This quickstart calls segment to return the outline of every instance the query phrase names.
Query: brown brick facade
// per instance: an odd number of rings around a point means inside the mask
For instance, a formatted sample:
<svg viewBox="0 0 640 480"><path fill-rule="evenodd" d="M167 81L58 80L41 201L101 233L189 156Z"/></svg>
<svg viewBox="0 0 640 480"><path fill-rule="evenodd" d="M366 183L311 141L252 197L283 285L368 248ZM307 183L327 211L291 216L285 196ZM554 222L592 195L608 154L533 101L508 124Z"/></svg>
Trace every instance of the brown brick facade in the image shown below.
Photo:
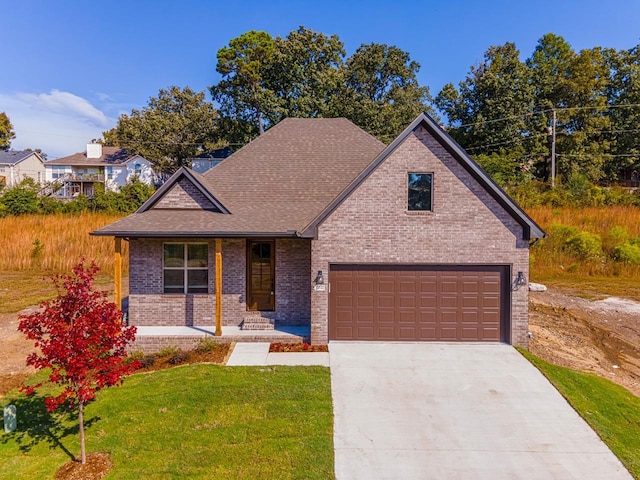
<svg viewBox="0 0 640 480"><path fill-rule="evenodd" d="M421 127L409 137L318 227L318 239L312 242L311 274L321 269L327 276L330 263L391 263L456 264L510 264L513 274L521 270L528 280L529 251L527 242L522 239L522 228L446 150L425 130ZM433 173L433 212L407 212L407 176L408 172ZM528 323L528 293L526 287L512 292L511 309L511 343L526 346ZM328 339L328 291L311 291L311 343L326 343Z"/></svg>
<svg viewBox="0 0 640 480"><path fill-rule="evenodd" d="M190 239L189 242L209 244L209 293L196 295L163 294L163 242L182 242L175 239L131 239L130 246L129 321L132 325L149 326L171 326L175 325L210 326L215 323L215 248L213 239ZM309 274L311 250L309 240L299 239L276 239L275 261L276 287L276 308L274 312L261 312L263 316L277 320L275 325L310 325L310 285ZM240 325L248 313L246 307L246 241L242 239L223 239L222 244L223 273L222 306L222 325Z"/></svg>
<svg viewBox="0 0 640 480"><path fill-rule="evenodd" d="M200 209L217 210L213 203L190 181L183 177L179 182L174 185L158 202L153 208L176 209Z"/></svg>

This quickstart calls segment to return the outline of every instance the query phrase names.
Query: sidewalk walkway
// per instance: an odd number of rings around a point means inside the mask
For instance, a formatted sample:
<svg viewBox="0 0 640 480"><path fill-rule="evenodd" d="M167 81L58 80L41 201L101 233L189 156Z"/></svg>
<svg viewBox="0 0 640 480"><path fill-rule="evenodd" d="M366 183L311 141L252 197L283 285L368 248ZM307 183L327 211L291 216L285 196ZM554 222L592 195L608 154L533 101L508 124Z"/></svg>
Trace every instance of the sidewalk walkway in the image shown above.
<svg viewBox="0 0 640 480"><path fill-rule="evenodd" d="M240 342L235 344L231 355L226 365L229 366L254 366L277 365L300 366L309 366L316 365L329 367L329 353L325 352L285 352L269 353L270 342Z"/></svg>

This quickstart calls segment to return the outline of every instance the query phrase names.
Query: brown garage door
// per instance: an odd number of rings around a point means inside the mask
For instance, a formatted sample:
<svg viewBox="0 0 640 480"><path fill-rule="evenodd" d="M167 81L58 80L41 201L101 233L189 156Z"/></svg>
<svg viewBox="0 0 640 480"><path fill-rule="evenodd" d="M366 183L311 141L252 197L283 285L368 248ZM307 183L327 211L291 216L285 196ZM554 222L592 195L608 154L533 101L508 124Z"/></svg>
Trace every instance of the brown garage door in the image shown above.
<svg viewBox="0 0 640 480"><path fill-rule="evenodd" d="M332 265L330 269L329 322L329 339L334 340L390 340L423 341L509 341L507 321L508 303L508 266L362 265Z"/></svg>

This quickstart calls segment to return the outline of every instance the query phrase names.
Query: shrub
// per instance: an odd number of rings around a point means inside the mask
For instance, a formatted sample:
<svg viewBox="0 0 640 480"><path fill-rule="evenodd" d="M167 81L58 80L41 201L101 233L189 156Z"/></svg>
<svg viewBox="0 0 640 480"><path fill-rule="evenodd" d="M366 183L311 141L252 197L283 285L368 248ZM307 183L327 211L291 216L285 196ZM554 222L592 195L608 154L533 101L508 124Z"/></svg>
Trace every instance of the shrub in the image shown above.
<svg viewBox="0 0 640 480"><path fill-rule="evenodd" d="M602 255L602 241L599 235L588 232L580 232L567 240L565 245L568 251L581 259L585 260L594 259Z"/></svg>
<svg viewBox="0 0 640 480"><path fill-rule="evenodd" d="M627 242L630 236L626 227L622 226L615 226L610 229L605 238L604 244L603 246L606 252L610 254L612 253L614 248Z"/></svg>
<svg viewBox="0 0 640 480"><path fill-rule="evenodd" d="M196 348L194 349L196 353L206 353L214 351L219 347L219 343L214 340L210 337L205 337L200 339L199 338Z"/></svg>
<svg viewBox="0 0 640 480"><path fill-rule="evenodd" d="M173 346L168 346L163 348L157 353L158 358L159 357L167 357L172 356L180 350L177 347Z"/></svg>
<svg viewBox="0 0 640 480"><path fill-rule="evenodd" d="M4 207L2 210L3 214L7 214L17 216L27 214L34 214L39 213L38 187L33 179L27 178L14 187L4 190L0 198L0 202Z"/></svg>
<svg viewBox="0 0 640 480"><path fill-rule="evenodd" d="M36 238L33 243L33 246L30 254L32 267L42 267L44 248L44 244L40 240Z"/></svg>
<svg viewBox="0 0 640 480"><path fill-rule="evenodd" d="M171 356L168 360L167 362L172 365L176 365L184 363L188 360L189 356L189 354L188 353L178 349Z"/></svg>
<svg viewBox="0 0 640 480"><path fill-rule="evenodd" d="M640 245L632 244L627 242L621 245L615 246L613 253L613 258L619 262L630 263L640 265Z"/></svg>
<svg viewBox="0 0 640 480"><path fill-rule="evenodd" d="M139 363L141 368L148 368L152 367L155 363L156 359L156 355L150 354L146 355L144 355L140 358L138 360Z"/></svg>

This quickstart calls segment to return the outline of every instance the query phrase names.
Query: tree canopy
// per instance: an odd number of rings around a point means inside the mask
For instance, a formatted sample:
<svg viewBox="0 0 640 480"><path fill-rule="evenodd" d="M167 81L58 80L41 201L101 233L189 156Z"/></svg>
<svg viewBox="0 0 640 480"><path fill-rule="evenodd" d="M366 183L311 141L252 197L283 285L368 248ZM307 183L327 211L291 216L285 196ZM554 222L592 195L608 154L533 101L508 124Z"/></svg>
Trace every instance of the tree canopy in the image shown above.
<svg viewBox="0 0 640 480"><path fill-rule="evenodd" d="M541 37L530 57L522 61L514 43L490 47L479 65L471 67L467 77L456 87L450 82L437 95L436 104L448 117L448 131L473 155L480 159L481 164L491 158L492 169L501 162L505 164L498 170L509 171L515 162L521 180L526 177L545 180L549 177L550 133L554 111L557 119L556 132L557 172L564 181L579 175L592 182L612 181L624 173L621 168L640 170L640 157L638 153L637 119L640 114L640 70L638 66L638 47L621 51L596 47L575 52L564 38L550 33Z"/></svg>
<svg viewBox="0 0 640 480"><path fill-rule="evenodd" d="M434 115L428 88L419 85L416 76L420 66L405 52L396 47L380 44L363 45L347 60L343 43L336 34L330 36L301 27L285 36L273 38L266 32L250 31L233 40L217 54L218 63L216 69L222 76L220 82L210 88L213 98L220 104L221 124L229 141L244 143L286 117L329 117L344 116L382 140L388 141L399 133L422 111L428 111Z"/></svg>
<svg viewBox="0 0 640 480"><path fill-rule="evenodd" d="M125 114L121 115L116 126L112 129L103 133L105 145L122 147L151 161L156 169L167 174L173 173L182 166L187 165L189 159L215 146L220 134L217 126L218 114L212 103L205 100L205 92L196 92L188 87L183 88L172 86L166 89L161 89L157 97L151 97L146 108L132 110L130 115Z"/></svg>
<svg viewBox="0 0 640 480"><path fill-rule="evenodd" d="M15 137L15 133L12 125L9 118L5 112L0 112L0 150L7 150L11 147L11 142Z"/></svg>

